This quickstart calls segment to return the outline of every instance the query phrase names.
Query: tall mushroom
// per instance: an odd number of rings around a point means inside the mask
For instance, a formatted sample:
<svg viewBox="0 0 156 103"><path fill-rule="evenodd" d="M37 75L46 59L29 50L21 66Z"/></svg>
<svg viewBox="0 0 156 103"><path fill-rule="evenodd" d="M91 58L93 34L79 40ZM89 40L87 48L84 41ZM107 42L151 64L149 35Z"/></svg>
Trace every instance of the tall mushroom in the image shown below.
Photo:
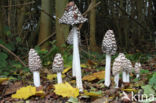
<svg viewBox="0 0 156 103"><path fill-rule="evenodd" d="M114 55L116 52L117 48L116 41L114 36L114 32L112 30L108 30L106 33L102 42L102 50L105 54L106 52L106 58L105 73L105 86L109 87L110 85L110 79L111 65L111 55Z"/></svg>
<svg viewBox="0 0 156 103"><path fill-rule="evenodd" d="M123 72L122 79L123 77L123 82L129 83L130 81L129 77L129 73L132 72L133 67L131 61L129 59L125 58L123 61L123 66L122 64L123 68Z"/></svg>
<svg viewBox="0 0 156 103"><path fill-rule="evenodd" d="M63 59L60 53L57 53L55 56L53 63L52 70L53 68L53 72L57 73L57 80L58 84L61 83L62 83L62 76L61 72L63 71L64 66Z"/></svg>
<svg viewBox="0 0 156 103"><path fill-rule="evenodd" d="M119 53L118 57L116 57L113 64L112 71L114 76L115 88L116 88L120 87L118 86L119 82L119 75L122 70L123 70L122 66L122 62L125 57L123 53Z"/></svg>
<svg viewBox="0 0 156 103"><path fill-rule="evenodd" d="M76 37L74 36L75 30L76 29L76 32L78 36L78 43L81 44L81 39L80 39L80 31L79 30L77 30L77 28L74 27L71 30L69 34L67 39L67 42L68 44L73 45L73 40L74 38L73 37ZM75 65L75 60L77 60L75 58L77 56L73 55L73 63L72 63L72 75L74 77L76 76L76 72L75 72L75 69L76 67L75 67L76 65ZM77 48L77 47L74 47ZM76 42L77 43L77 42ZM77 44L76 44L77 45ZM73 48L74 49L74 48ZM73 51L74 51L74 50ZM73 53L74 54L74 53Z"/></svg>
<svg viewBox="0 0 156 103"><path fill-rule="evenodd" d="M140 62L136 62L135 65L134 70L136 74L136 77L139 78L140 76L140 71L142 67L141 68L141 63Z"/></svg>
<svg viewBox="0 0 156 103"><path fill-rule="evenodd" d="M76 76L76 83L77 87L81 93L83 90L82 82L81 73L80 60L79 49L79 45L78 41L79 42L78 38L79 32L78 27L77 29L76 24L78 24L83 23L87 21L87 18L84 18L81 14L75 3L72 1L68 3L65 9L65 11L63 15L59 20L60 23L68 24L72 26L71 34L73 35L73 43L72 42L70 43L73 44L73 65L72 69L73 67L73 76ZM70 42L71 41L72 41L71 39Z"/></svg>
<svg viewBox="0 0 156 103"><path fill-rule="evenodd" d="M28 62L30 71L33 72L33 77L34 85L37 87L41 86L40 85L40 75L39 71L41 67L42 69L42 66L40 58L37 53L34 49L30 49L29 54L28 60L30 60Z"/></svg>
<svg viewBox="0 0 156 103"><path fill-rule="evenodd" d="M60 23L66 24L74 26L76 24L78 24L83 23L87 21L87 18L84 18L81 14L81 13L74 2L72 1L68 3L65 9L65 11L63 15L59 20Z"/></svg>

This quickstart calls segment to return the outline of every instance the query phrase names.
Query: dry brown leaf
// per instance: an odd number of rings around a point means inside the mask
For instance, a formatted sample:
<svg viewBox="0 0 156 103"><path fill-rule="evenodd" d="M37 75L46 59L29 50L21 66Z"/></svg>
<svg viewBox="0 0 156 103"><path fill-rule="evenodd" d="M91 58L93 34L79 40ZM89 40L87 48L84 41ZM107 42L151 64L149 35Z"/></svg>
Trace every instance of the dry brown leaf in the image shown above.
<svg viewBox="0 0 156 103"><path fill-rule="evenodd" d="M15 83L9 86L9 88L7 88L4 95L7 96L5 95L9 95L15 93L17 89L21 88L23 86L22 83L23 82L15 82Z"/></svg>
<svg viewBox="0 0 156 103"><path fill-rule="evenodd" d="M94 76L98 79L100 79L98 80L104 79L105 75L105 71L101 71L99 72L93 73Z"/></svg>
<svg viewBox="0 0 156 103"><path fill-rule="evenodd" d="M86 75L88 76L84 76L83 79L83 80L92 81L96 79L97 78L93 75Z"/></svg>
<svg viewBox="0 0 156 103"><path fill-rule="evenodd" d="M101 72L97 72L83 77L83 80L90 81L92 81L96 79L100 79L98 80L104 79L105 75L105 71L99 71Z"/></svg>

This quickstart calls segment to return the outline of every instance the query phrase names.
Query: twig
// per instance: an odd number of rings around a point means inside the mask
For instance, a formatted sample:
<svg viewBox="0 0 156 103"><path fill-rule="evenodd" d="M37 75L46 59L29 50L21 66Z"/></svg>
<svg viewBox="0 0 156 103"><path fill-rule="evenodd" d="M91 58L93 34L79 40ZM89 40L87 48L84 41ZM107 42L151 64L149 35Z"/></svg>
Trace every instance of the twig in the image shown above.
<svg viewBox="0 0 156 103"><path fill-rule="evenodd" d="M49 16L50 18L55 19L55 18L44 10L40 8L39 8L41 11L42 12ZM57 16L56 19L59 19Z"/></svg>
<svg viewBox="0 0 156 103"><path fill-rule="evenodd" d="M5 45L0 44L0 48L1 47L7 51L12 55L25 67L27 67L27 65L14 53L4 46Z"/></svg>
<svg viewBox="0 0 156 103"><path fill-rule="evenodd" d="M92 1L88 8L82 15L86 17L88 12L90 12L90 10L98 6L101 2L99 2L94 5ZM37 45L40 46L52 37L57 33L55 32L53 33L42 41ZM51 18L54 19L53 16L52 16L48 13L45 11L41 9L39 9ZM80 30L83 24L80 24L79 27ZM57 17L56 19L58 19Z"/></svg>
<svg viewBox="0 0 156 103"><path fill-rule="evenodd" d="M95 58L95 56L89 53L85 50L81 48L80 49L81 51L94 58Z"/></svg>
<svg viewBox="0 0 156 103"><path fill-rule="evenodd" d="M88 12L90 12L90 10L98 6L101 2L99 2L94 5L94 4L95 3L91 2L88 8L82 15L85 17L86 17ZM55 18L44 10L40 8L39 8L41 11L42 12L49 16L49 17L53 19ZM81 27L80 28L81 24L80 23L79 30ZM59 19L57 16L56 19Z"/></svg>
<svg viewBox="0 0 156 103"><path fill-rule="evenodd" d="M132 20L137 24L143 29L150 33L150 31L139 22L136 20L124 10L117 5L116 5L118 9L119 7L119 10L125 14Z"/></svg>
<svg viewBox="0 0 156 103"><path fill-rule="evenodd" d="M87 15L91 10L92 9L98 6L101 2L99 2L94 5L92 1L88 8L82 15L85 17L87 17ZM80 24L79 26L79 30L80 30L83 24Z"/></svg>
<svg viewBox="0 0 156 103"><path fill-rule="evenodd" d="M46 38L37 45L37 46L41 46L41 45L52 37L57 33L55 32L53 33Z"/></svg>
<svg viewBox="0 0 156 103"><path fill-rule="evenodd" d="M99 2L94 5L94 3L92 1L91 3L86 11L81 15L86 16L88 15L86 14L92 10L90 9L92 9L98 6L101 2Z"/></svg>
<svg viewBox="0 0 156 103"><path fill-rule="evenodd" d="M31 1L33 2L30 2L22 4L10 5L6 6L2 6L2 8L15 7L20 6L24 6L32 4L36 3L34 2L36 1Z"/></svg>

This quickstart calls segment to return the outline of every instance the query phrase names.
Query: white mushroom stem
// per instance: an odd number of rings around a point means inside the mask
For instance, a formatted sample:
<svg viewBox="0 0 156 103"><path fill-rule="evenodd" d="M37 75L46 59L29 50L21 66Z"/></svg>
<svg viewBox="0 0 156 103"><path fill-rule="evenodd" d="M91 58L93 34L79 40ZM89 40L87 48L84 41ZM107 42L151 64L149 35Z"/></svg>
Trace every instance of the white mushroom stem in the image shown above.
<svg viewBox="0 0 156 103"><path fill-rule="evenodd" d="M72 68L72 76L75 77L76 76L75 69L75 56L73 55ZM74 47L73 50L74 52ZM74 54L74 53L73 52L73 54Z"/></svg>
<svg viewBox="0 0 156 103"><path fill-rule="evenodd" d="M127 75L125 71L123 71L122 74L122 81L125 82L127 81Z"/></svg>
<svg viewBox="0 0 156 103"><path fill-rule="evenodd" d="M122 76L122 78L123 82L127 83L131 82L130 81L129 73L125 71L123 71Z"/></svg>
<svg viewBox="0 0 156 103"><path fill-rule="evenodd" d="M57 84L62 83L62 76L61 72L57 72L57 81L59 83Z"/></svg>
<svg viewBox="0 0 156 103"><path fill-rule="evenodd" d="M73 67L74 65L73 69L73 73L77 74L76 75L76 85L80 92L84 91L83 90L82 82L81 73L80 61L79 48L78 44L79 45L78 43L78 38L77 29L78 28L74 27L73 42L73 60L74 58L73 63L74 63Z"/></svg>
<svg viewBox="0 0 156 103"><path fill-rule="evenodd" d="M119 88L119 73L118 73L114 76L115 88Z"/></svg>
<svg viewBox="0 0 156 103"><path fill-rule="evenodd" d="M35 87L39 87L40 85L40 75L39 71L33 71L33 77L34 85Z"/></svg>
<svg viewBox="0 0 156 103"><path fill-rule="evenodd" d="M127 71L126 76L126 82L129 83L130 81L129 73Z"/></svg>
<svg viewBox="0 0 156 103"><path fill-rule="evenodd" d="M109 87L110 85L110 76L111 62L111 55L110 54L106 54L106 60L105 73L105 86Z"/></svg>
<svg viewBox="0 0 156 103"><path fill-rule="evenodd" d="M139 72L137 75L136 73L136 77L139 78L140 76Z"/></svg>

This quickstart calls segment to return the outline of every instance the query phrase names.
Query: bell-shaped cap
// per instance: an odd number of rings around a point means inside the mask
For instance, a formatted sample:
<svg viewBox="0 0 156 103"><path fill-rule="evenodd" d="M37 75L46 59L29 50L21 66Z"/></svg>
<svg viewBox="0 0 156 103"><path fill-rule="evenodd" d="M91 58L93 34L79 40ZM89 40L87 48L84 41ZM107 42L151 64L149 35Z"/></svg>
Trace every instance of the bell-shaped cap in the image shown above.
<svg viewBox="0 0 156 103"><path fill-rule="evenodd" d="M53 72L57 72L55 73L59 72L62 72L64 67L63 59L60 53L57 53L54 58L53 64L52 67Z"/></svg>
<svg viewBox="0 0 156 103"><path fill-rule="evenodd" d="M34 49L30 49L29 53L28 62L29 67L30 71L33 71L31 72L35 71L39 71L40 68L42 68L42 65L40 57Z"/></svg>
<svg viewBox="0 0 156 103"><path fill-rule="evenodd" d="M71 30L67 38L67 43L71 45L73 44L73 37L74 33L77 33L78 35L78 41L80 45L81 43L80 32L77 27L74 26Z"/></svg>
<svg viewBox="0 0 156 103"><path fill-rule="evenodd" d="M115 58L112 69L113 75L115 75L121 72L123 70L122 66L124 58L125 60L125 55L123 53L119 53L118 57Z"/></svg>
<svg viewBox="0 0 156 103"><path fill-rule="evenodd" d="M108 30L105 35L102 42L102 50L104 53L114 55L116 53L117 49L116 41L115 38L113 30Z"/></svg>
<svg viewBox="0 0 156 103"><path fill-rule="evenodd" d="M131 71L132 73L133 67L131 61L128 59L126 58L124 59L122 65L123 63L123 70L130 73Z"/></svg>
<svg viewBox="0 0 156 103"><path fill-rule="evenodd" d="M135 65L134 70L136 74L139 74L142 67L141 68L141 63L140 62L136 62Z"/></svg>
<svg viewBox="0 0 156 103"><path fill-rule="evenodd" d="M83 23L87 21L87 18L84 18L76 5L73 1L68 3L64 13L62 17L59 19L59 23L68 24L72 25L77 24Z"/></svg>

